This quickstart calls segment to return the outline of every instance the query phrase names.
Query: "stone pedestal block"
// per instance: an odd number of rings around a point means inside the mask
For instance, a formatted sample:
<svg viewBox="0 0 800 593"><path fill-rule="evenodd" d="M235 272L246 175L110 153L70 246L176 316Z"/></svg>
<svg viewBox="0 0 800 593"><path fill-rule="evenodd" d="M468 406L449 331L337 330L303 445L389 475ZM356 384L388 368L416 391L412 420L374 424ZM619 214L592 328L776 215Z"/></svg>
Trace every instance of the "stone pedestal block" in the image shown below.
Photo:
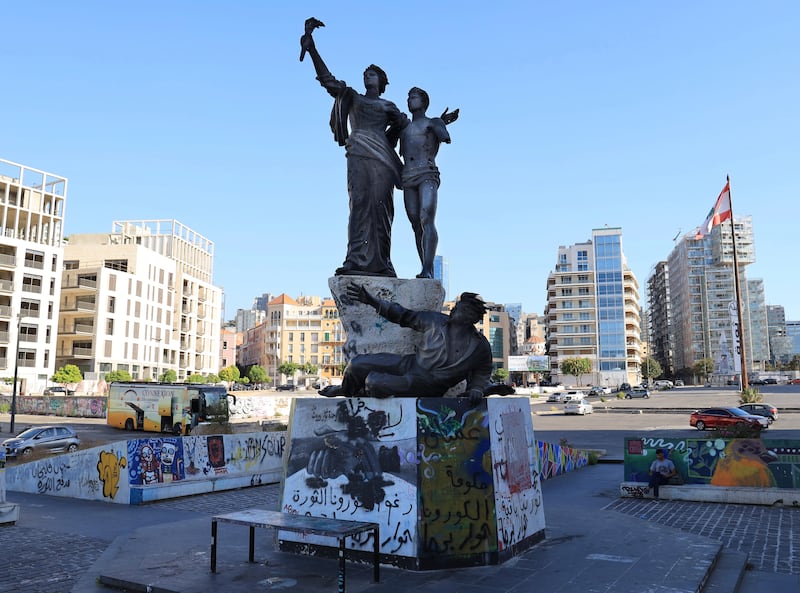
<svg viewBox="0 0 800 593"><path fill-rule="evenodd" d="M281 501L282 512L379 523L382 562L417 570L498 564L544 539L545 521L535 441L528 398L492 397L472 408L466 398L370 398L295 398L290 418ZM283 532L279 534L280 548L304 554L336 553L329 539ZM372 550L372 542L366 534L360 541L348 541L348 548L363 551L365 558Z"/></svg>
<svg viewBox="0 0 800 593"><path fill-rule="evenodd" d="M413 353L420 337L419 333L407 328L401 327L383 318L371 307L350 299L346 294L346 287L351 284L363 285L374 295L382 299L398 303L408 309L441 311L445 294L441 283L434 279L406 279L366 276L336 276L329 278L329 287L339 312L347 337L343 350L345 358L349 360L358 354L385 352L400 354L408 354Z"/></svg>

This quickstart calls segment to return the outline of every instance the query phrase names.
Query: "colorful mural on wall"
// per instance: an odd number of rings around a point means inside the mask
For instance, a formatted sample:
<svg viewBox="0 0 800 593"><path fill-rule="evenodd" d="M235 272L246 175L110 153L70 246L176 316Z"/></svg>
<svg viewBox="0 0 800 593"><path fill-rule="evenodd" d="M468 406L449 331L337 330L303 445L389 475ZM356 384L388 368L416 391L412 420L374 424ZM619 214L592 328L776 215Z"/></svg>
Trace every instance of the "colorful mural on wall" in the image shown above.
<svg viewBox="0 0 800 593"><path fill-rule="evenodd" d="M800 442L796 440L774 439L724 439L720 438L678 439L627 437L625 441L625 481L648 482L649 467L655 457L655 448L664 448L669 452L669 456L685 483L704 484L715 486L771 487L796 489L800 487Z"/></svg>
<svg viewBox="0 0 800 593"><path fill-rule="evenodd" d="M587 466L589 463L588 453L586 451L550 443L538 441L537 445L541 471L541 478L544 480Z"/></svg>
<svg viewBox="0 0 800 593"><path fill-rule="evenodd" d="M25 396L16 398L16 410L17 414L51 415L70 417L106 418L107 397L103 396L89 396L85 397L79 396L68 397L58 396ZM0 396L0 404L5 403L10 407L12 398L8 396Z"/></svg>
<svg viewBox="0 0 800 593"><path fill-rule="evenodd" d="M527 398L489 399L474 408L467 400L446 398L394 399L351 398L332 400L297 400L293 411L281 504L284 512L376 522L381 525L381 553L411 560L405 564L425 568L473 565L496 562L500 552L510 551L530 536L544 531L544 520L538 466ZM281 539L289 543L331 546L328 539L282 533ZM373 543L367 539L356 543L356 547L369 552Z"/></svg>
<svg viewBox="0 0 800 593"><path fill-rule="evenodd" d="M280 475L286 440L284 432L262 432L225 435L209 435L190 437L159 436L140 439L135 439L29 462L8 468L7 481L10 490L128 504L141 502L142 496L132 497L132 488L202 481L221 476L230 477L244 476L251 485L260 484L264 475L274 476Z"/></svg>

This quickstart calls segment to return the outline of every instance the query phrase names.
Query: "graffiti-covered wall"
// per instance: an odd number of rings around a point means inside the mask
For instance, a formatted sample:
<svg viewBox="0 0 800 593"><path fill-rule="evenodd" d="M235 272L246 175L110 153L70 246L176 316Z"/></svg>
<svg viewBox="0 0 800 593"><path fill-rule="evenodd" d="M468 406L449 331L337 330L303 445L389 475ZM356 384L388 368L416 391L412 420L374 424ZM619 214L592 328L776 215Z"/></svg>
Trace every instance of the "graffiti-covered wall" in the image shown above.
<svg viewBox="0 0 800 593"><path fill-rule="evenodd" d="M795 440L750 438L738 439L709 438L685 439L626 437L625 442L624 466L625 470L625 481L648 482L650 465L655 458L655 449L661 448L665 449L685 483L708 484L713 486L766 487L800 489L800 441Z"/></svg>
<svg viewBox="0 0 800 593"><path fill-rule="evenodd" d="M130 504L149 500L142 493L142 488L205 482L209 484L222 477L244 477L251 485L260 484L268 475L271 482L282 472L282 461L286 440L285 432L260 432L225 435L208 435L188 437L157 436L120 442L73 453L56 456L8 467L6 477L8 490ZM195 485L191 492L208 491L215 488L204 489Z"/></svg>
<svg viewBox="0 0 800 593"><path fill-rule="evenodd" d="M397 398L391 399L351 398L333 400L311 399L296 400L291 418L286 472L281 498L283 512L375 522L381 524L381 553L391 556L396 564L425 569L493 563L545 530L537 456L528 398L487 399L475 408L464 399L422 398ZM330 540L282 533L283 541L325 546ZM367 536L355 546L367 551L372 548Z"/></svg>
<svg viewBox="0 0 800 593"><path fill-rule="evenodd" d="M106 418L107 400L106 396L73 396L69 397L59 396L17 396L16 401L16 414L47 415L70 417ZM12 396L0 396L0 404L7 405L10 409Z"/></svg>

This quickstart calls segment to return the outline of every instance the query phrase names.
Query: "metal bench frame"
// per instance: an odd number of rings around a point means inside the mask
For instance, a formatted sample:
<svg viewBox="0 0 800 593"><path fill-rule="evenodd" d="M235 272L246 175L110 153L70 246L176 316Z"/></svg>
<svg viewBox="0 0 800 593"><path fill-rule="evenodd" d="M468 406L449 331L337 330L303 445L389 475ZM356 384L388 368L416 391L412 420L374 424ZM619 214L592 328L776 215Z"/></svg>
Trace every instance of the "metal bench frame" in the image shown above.
<svg viewBox="0 0 800 593"><path fill-rule="evenodd" d="M306 534L312 534L338 538L338 593L345 593L345 543L347 538L365 532L372 531L374 544L373 555L374 582L380 582L380 563L379 556L380 544L379 527L377 523L353 521L320 517L287 514L275 511L253 508L227 514L212 516L211 531L212 538L211 553L211 572L216 573L217 533L217 522L245 525L249 527L249 562L254 562L255 539L255 527L272 528Z"/></svg>

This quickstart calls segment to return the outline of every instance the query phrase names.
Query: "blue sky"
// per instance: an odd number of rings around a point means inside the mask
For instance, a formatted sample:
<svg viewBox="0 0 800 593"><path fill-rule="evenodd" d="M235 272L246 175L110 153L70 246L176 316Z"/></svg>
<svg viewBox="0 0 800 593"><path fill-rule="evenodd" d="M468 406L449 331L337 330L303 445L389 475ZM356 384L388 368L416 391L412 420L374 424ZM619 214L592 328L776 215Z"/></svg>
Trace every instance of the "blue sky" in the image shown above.
<svg viewBox="0 0 800 593"><path fill-rule="evenodd" d="M298 62L304 19L313 15L327 24L315 34L318 49L334 75L360 90L362 69L374 62L387 71L390 83L384 96L405 110L408 88L419 85L431 94L430 115L458 107L462 117L449 128L454 143L441 148L438 161L442 176L438 208L439 252L450 260L451 292L475 291L494 302L521 302L525 311L543 312L547 274L556 264L557 247L587 240L598 226L622 227L627 262L639 279L642 300L651 266L668 256L676 234L691 232L702 222L730 174L734 213L753 216L757 260L747 276L764 278L768 303L784 305L788 319L800 319L797 271L800 141L800 4L794 1L600 2L307 2L226 1L46 2L33 0L2 5L0 157L69 178L65 233L110 232L112 220L175 218L216 242L215 283L226 290L226 319L263 292L328 295L327 280L345 257L347 212L345 156L328 129L331 99L316 82L311 61ZM401 196L397 191L392 258L399 277L411 278L420 270Z"/></svg>

